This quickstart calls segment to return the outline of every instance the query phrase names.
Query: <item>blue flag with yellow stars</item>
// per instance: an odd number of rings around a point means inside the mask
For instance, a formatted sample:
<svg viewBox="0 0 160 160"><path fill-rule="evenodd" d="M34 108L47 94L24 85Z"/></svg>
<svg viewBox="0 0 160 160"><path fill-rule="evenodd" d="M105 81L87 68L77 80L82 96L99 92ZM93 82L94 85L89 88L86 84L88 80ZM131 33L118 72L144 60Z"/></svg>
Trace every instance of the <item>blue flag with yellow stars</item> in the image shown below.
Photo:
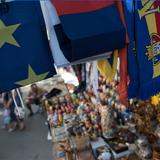
<svg viewBox="0 0 160 160"><path fill-rule="evenodd" d="M49 46L46 32L45 25L39 1L13 1L4 4L0 4L0 64L0 92L7 91L19 87L34 83L35 82L43 80L52 76L56 73L54 68L52 55Z"/></svg>

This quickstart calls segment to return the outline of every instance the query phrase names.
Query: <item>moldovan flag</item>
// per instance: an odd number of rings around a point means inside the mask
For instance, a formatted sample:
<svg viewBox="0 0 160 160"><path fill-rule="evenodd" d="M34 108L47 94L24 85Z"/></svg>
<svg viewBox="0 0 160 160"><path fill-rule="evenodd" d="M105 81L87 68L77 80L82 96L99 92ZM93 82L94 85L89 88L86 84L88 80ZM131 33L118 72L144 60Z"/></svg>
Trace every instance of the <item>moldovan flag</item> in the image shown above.
<svg viewBox="0 0 160 160"><path fill-rule="evenodd" d="M139 82L138 68L137 61L137 56L136 54L134 42L135 42L135 33L134 10L134 0L123 0L123 4L125 17L127 29L127 32L129 36L129 40L128 51L128 71L130 80L128 88L128 98L136 98L138 96Z"/></svg>
<svg viewBox="0 0 160 160"><path fill-rule="evenodd" d="M52 4L52 7L48 5L50 2L41 2L45 4L41 6L44 8L44 6L52 8L52 13L51 15L51 10L44 14L47 18L50 13L50 19L52 19L52 33L51 35L55 35L53 39L52 37L52 41L56 43L51 44L54 60L59 56L65 58L65 61L61 62L65 64L65 62L71 63L76 62L87 60L95 59L105 57L107 57L113 50L123 48L125 45L125 38L126 34L124 26L121 20L117 6L114 0L98 0L100 1L94 0L77 1L67 0L51 0ZM60 63L57 65L61 65Z"/></svg>
<svg viewBox="0 0 160 160"><path fill-rule="evenodd" d="M136 43L138 67L139 81L139 90L138 97L143 100L145 100L156 94L160 91L160 16L159 12L160 4L160 0L136 0L135 3L135 15L136 21L135 19L136 31Z"/></svg>
<svg viewBox="0 0 160 160"><path fill-rule="evenodd" d="M5 9L0 10L0 92L3 92L19 87L34 83L35 82L40 81L53 76L55 73L53 58L50 50L46 32L44 20L39 1L14 1L10 2L6 2L4 5Z"/></svg>

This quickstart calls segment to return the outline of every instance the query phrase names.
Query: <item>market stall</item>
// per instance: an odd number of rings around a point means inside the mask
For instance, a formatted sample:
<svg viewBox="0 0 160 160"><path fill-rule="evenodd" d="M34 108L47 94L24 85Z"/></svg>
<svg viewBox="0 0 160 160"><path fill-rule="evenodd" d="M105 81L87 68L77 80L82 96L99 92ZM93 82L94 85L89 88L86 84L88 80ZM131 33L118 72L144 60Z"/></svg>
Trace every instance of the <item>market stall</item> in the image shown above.
<svg viewBox="0 0 160 160"><path fill-rule="evenodd" d="M47 112L47 119L52 138L54 154L54 158L58 160L78 160L83 159L108 160L112 159L123 160L141 159L142 160L156 160L160 159L160 99L158 94L160 91L160 45L159 14L160 0L126 0L86 1L69 1L49 0L51 1L22 2L18 1L10 2L2 1L0 4L0 28L2 36L0 44L1 52L0 56L3 63L0 63L0 92L3 92L37 82L51 77L56 74L55 71L63 78L69 91L66 95L61 96L57 95L63 90L56 87L52 87L52 91L50 95L46 96L45 103L45 108ZM38 34L31 41L29 33ZM26 7L26 3L30 7L31 13ZM23 13L19 8L19 4L23 9ZM64 67L60 72L59 67ZM30 22L34 22L30 25L26 25ZM21 69L17 76L17 70ZM14 54L10 54L11 49ZM6 64L10 64L9 68Z"/></svg>
<svg viewBox="0 0 160 160"><path fill-rule="evenodd" d="M85 92L76 94L69 94L65 96L61 97L55 97L47 100L46 104L48 115L48 119L49 123L50 123L53 141L54 155L59 160L60 158L69 160L90 159L100 160L121 159L131 160L135 157L143 160L146 159L150 159L159 156L159 146L158 142L159 136L159 121L158 119L159 109L158 105L154 106L151 103L151 101L139 101L131 100L129 103L129 107L125 107L124 105L120 103L118 94L115 89L116 87L115 83L105 84L101 86L103 90L100 89L99 92L100 99L97 101L92 89L90 86Z"/></svg>

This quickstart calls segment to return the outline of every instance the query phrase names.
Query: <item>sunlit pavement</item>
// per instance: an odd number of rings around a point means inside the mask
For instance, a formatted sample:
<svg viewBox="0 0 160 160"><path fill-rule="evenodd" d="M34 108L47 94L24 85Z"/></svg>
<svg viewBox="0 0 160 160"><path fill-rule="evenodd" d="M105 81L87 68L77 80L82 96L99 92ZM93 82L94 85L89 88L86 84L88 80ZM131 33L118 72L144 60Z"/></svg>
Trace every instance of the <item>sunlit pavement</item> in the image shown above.
<svg viewBox="0 0 160 160"><path fill-rule="evenodd" d="M32 117L26 120L26 128L23 132L18 130L14 132L10 133L0 128L0 160L53 160L52 155L52 151L51 142L47 141L47 127L43 124L45 123L45 119L41 114L37 114ZM0 125L2 125L2 119L1 121L2 116L0 116Z"/></svg>

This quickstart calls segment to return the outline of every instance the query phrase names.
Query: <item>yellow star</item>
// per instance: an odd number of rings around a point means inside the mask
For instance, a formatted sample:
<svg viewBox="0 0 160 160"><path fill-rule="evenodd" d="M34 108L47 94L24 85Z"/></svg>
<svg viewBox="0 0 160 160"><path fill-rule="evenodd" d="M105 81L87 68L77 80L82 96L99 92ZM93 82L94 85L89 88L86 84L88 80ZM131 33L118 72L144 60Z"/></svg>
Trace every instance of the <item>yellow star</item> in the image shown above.
<svg viewBox="0 0 160 160"><path fill-rule="evenodd" d="M17 82L14 84L17 84L21 86L26 86L24 85L32 84L38 81L44 80L47 76L49 72L44 73L37 75L33 70L31 66L29 64L28 73L28 78Z"/></svg>
<svg viewBox="0 0 160 160"><path fill-rule="evenodd" d="M20 25L21 24L17 24L9 26L5 26L5 25L1 19L0 21L0 48L2 48L5 43L6 43L17 46L17 47L21 47L20 46L17 42L13 36L13 34L17 29Z"/></svg>

